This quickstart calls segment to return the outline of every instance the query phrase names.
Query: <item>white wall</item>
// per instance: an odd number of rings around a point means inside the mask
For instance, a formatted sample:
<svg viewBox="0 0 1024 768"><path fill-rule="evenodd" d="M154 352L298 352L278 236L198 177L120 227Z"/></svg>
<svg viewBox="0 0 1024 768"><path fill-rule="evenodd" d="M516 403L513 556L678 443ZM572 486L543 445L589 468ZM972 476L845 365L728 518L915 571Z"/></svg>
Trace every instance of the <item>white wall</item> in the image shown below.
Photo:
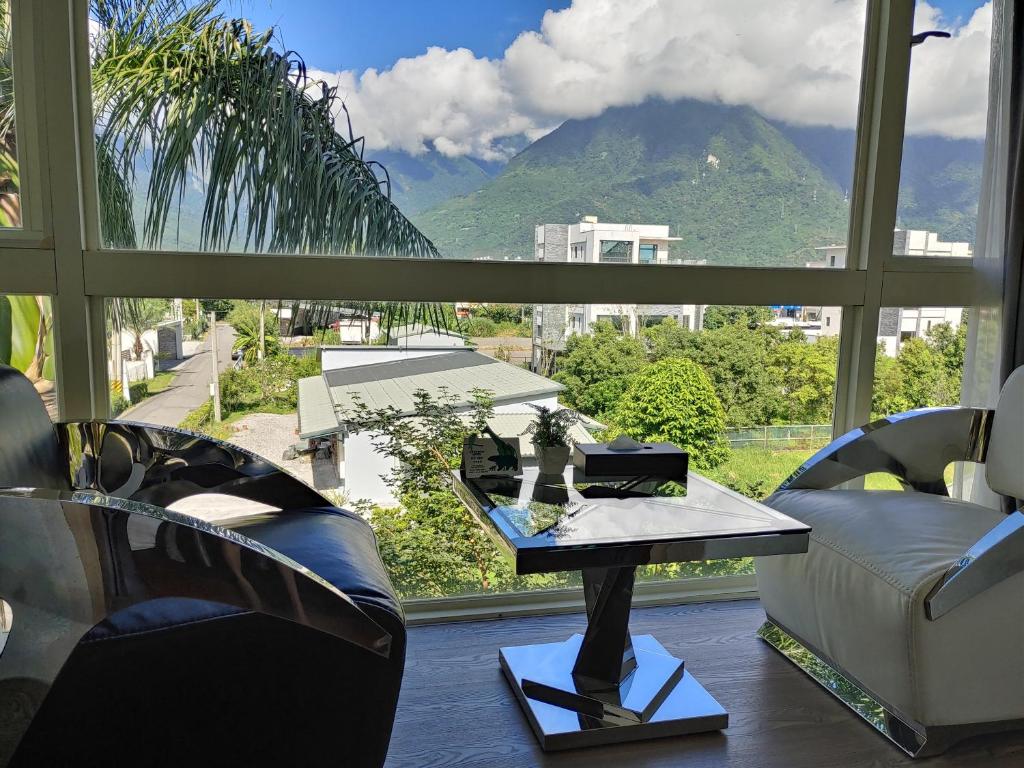
<svg viewBox="0 0 1024 768"><path fill-rule="evenodd" d="M322 351L322 369L325 371L402 360L408 360L450 353L450 348L421 349L385 346L353 346L351 347L325 347Z"/></svg>

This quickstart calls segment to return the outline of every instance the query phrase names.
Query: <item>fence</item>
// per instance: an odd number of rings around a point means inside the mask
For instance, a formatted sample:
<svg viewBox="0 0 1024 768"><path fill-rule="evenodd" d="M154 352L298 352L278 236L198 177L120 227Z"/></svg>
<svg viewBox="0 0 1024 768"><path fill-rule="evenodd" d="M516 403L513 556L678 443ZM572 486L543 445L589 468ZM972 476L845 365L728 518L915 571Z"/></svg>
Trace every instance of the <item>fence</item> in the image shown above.
<svg viewBox="0 0 1024 768"><path fill-rule="evenodd" d="M769 425L730 429L726 429L726 438L732 447L736 448L754 445L766 448L782 449L804 447L817 447L825 444L832 439L832 424L823 425Z"/></svg>

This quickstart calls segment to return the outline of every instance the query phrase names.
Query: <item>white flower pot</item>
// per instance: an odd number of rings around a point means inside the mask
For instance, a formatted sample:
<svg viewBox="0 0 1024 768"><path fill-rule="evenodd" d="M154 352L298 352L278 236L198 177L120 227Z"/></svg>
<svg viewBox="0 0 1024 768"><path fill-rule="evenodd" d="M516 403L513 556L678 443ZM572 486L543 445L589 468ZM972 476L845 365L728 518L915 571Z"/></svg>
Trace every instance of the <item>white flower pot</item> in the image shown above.
<svg viewBox="0 0 1024 768"><path fill-rule="evenodd" d="M538 464L540 474L558 475L562 474L569 460L570 454L570 448L567 446L535 446L535 452Z"/></svg>

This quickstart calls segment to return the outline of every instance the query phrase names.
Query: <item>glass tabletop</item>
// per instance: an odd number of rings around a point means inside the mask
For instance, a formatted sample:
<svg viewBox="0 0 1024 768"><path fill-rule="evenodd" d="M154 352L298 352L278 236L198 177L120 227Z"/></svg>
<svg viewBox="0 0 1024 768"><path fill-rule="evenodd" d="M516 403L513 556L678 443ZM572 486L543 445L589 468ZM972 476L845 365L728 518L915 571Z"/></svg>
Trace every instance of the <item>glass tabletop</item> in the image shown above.
<svg viewBox="0 0 1024 768"><path fill-rule="evenodd" d="M701 539L780 534L806 534L810 529L804 524L691 472L685 486L645 477L603 478L599 480L585 477L572 467L567 468L563 476L540 475L535 467L525 467L521 478L462 479L480 503L481 510L514 546L542 545L548 547Z"/></svg>

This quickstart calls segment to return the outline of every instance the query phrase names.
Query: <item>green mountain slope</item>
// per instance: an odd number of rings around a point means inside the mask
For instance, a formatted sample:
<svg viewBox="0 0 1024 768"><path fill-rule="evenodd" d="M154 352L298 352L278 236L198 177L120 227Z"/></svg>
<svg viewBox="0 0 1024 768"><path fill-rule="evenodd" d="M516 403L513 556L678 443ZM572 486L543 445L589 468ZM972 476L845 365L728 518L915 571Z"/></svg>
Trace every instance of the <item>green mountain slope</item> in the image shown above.
<svg viewBox="0 0 1024 768"><path fill-rule="evenodd" d="M935 136L908 136L904 144L897 218L897 227L935 231L944 240L974 242L985 143L981 140L953 139ZM824 127L798 127L776 124L781 133L843 190L849 190L852 184L854 137L853 131Z"/></svg>
<svg viewBox="0 0 1024 768"><path fill-rule="evenodd" d="M845 237L847 213L841 189L773 126L751 109L685 101L674 103L655 101L638 106L611 109L593 119L569 121L522 151L490 184L464 197L452 199L412 218L448 257L530 258L534 225L541 223L570 223L589 213L605 221L670 225L672 235L683 239L673 246L672 256L724 264L799 266L814 258L813 248Z"/></svg>

